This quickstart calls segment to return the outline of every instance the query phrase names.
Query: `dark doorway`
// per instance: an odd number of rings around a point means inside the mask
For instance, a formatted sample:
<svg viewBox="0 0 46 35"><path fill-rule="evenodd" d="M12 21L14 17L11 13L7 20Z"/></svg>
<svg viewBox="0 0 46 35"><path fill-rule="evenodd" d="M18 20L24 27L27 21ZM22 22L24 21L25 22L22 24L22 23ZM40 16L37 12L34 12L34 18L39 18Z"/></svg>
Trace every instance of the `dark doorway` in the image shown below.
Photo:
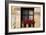
<svg viewBox="0 0 46 35"><path fill-rule="evenodd" d="M34 21L34 8L21 8L21 28L24 25L25 28L27 23L28 24L30 28L31 27L31 24L28 23L30 19L31 20L33 18ZM31 17L33 17L31 18ZM26 23L26 22L28 22ZM27 20L26 20L27 19ZM23 24L23 25L22 24Z"/></svg>

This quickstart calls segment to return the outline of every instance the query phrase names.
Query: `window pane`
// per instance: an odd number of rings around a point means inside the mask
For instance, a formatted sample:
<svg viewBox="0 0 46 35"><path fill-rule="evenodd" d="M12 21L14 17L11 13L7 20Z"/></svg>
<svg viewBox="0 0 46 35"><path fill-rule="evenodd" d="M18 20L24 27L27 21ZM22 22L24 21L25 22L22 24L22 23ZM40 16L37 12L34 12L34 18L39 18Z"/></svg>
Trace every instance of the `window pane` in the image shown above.
<svg viewBox="0 0 46 35"><path fill-rule="evenodd" d="M33 16L29 16L29 19L33 20Z"/></svg>
<svg viewBox="0 0 46 35"><path fill-rule="evenodd" d="M28 18L30 16L23 16L22 19Z"/></svg>
<svg viewBox="0 0 46 35"><path fill-rule="evenodd" d="M23 10L22 13L22 15L28 15L28 10Z"/></svg>
<svg viewBox="0 0 46 35"><path fill-rule="evenodd" d="M33 11L31 10L29 10L29 15L33 15Z"/></svg>

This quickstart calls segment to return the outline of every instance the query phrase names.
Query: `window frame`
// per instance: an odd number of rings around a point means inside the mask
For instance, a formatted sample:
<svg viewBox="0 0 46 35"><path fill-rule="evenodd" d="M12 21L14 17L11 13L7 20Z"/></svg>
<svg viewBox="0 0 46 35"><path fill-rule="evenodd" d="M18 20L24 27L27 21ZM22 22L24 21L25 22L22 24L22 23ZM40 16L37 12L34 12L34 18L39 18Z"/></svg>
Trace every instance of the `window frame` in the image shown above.
<svg viewBox="0 0 46 35"><path fill-rule="evenodd" d="M20 1L9 0L5 0L5 35L10 34L18 34L29 33L36 33L45 32L45 3L43 2L32 2ZM8 4L11 3L18 3L29 4L39 4L43 5L43 30L41 31L42 30L38 31L34 31L22 32L10 32L9 34L8 29Z"/></svg>

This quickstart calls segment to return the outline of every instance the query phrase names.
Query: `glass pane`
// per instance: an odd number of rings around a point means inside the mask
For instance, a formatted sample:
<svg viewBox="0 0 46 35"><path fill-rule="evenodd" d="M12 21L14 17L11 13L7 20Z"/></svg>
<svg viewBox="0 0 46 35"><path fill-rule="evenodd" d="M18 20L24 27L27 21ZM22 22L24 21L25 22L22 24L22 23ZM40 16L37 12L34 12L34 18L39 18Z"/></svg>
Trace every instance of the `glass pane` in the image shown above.
<svg viewBox="0 0 46 35"><path fill-rule="evenodd" d="M29 10L29 15L33 15L33 11L31 10Z"/></svg>
<svg viewBox="0 0 46 35"><path fill-rule="evenodd" d="M23 10L22 15L28 15L28 10Z"/></svg>
<svg viewBox="0 0 46 35"><path fill-rule="evenodd" d="M33 16L29 16L29 19L32 20L33 20Z"/></svg>
<svg viewBox="0 0 46 35"><path fill-rule="evenodd" d="M28 18L28 16L22 16L23 21L25 18Z"/></svg>
<svg viewBox="0 0 46 35"><path fill-rule="evenodd" d="M24 19L29 17L29 11L28 13L29 10L28 9L24 9L23 11L22 9L21 16L23 20L24 20Z"/></svg>

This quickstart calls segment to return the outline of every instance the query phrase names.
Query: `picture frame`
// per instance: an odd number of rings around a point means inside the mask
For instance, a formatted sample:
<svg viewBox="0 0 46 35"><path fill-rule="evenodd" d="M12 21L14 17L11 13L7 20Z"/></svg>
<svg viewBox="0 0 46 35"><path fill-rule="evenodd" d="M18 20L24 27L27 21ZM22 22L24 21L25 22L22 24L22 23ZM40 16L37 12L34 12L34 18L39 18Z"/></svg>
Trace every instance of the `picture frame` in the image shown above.
<svg viewBox="0 0 46 35"><path fill-rule="evenodd" d="M26 1L13 1L13 0L5 0L5 34L24 34L24 33L40 33L40 32L45 32L45 3L44 2L26 2ZM38 23L38 25L37 26L33 24L33 26L30 27L30 25L29 26L30 28L29 29L27 24L27 28L25 28L25 25L24 28L22 27L23 25L21 25L21 27L20 26L18 22L18 25L17 25L17 19L20 21L21 24L22 22L25 19L25 15L24 18L23 17L24 14L27 14L28 16L26 16L26 18L32 19L33 18L33 20L35 20L34 18L34 16L33 17L29 16L30 14L33 14L33 15L35 14L35 17L37 17L37 20L36 21L38 21L38 15L36 16L36 13L42 16L39 16L39 22L35 22ZM16 25L14 23L15 27L13 28L14 27L10 28L12 26L10 25L10 20L12 24L12 20L14 20L16 18L15 22L16 21ZM16 13L15 12L13 13L12 10L14 10L14 7L15 7L15 11L16 11ZM17 15L14 17L14 16L12 16L12 14L16 14L17 13ZM37 26L41 25L41 27L37 28ZM18 16L18 13L19 13L19 18L15 17ZM31 13L29 12L31 10ZM22 16L21 18L20 15ZM40 9L39 7L41 7ZM36 11L36 9L38 10ZM19 12L17 12L19 10ZM21 12L22 14L20 14ZM14 30L14 28L16 29ZM14 18L14 19L11 19ZM20 7L22 7L20 8ZM22 11L20 12L20 11ZM23 11L25 11L23 12ZM33 11L33 13L32 12ZM23 14L23 13L25 13ZM10 17L11 16L11 18ZM21 21L20 20L21 19ZM29 23L27 22L27 23ZM39 24L39 23L41 23ZM22 28L20 29L20 28ZM16 7L15 6L16 6ZM13 8L13 9L12 8ZM37 8L38 8L38 9ZM17 10L17 11L16 10ZM38 12L37 12L38 11ZM35 13L36 12L36 13ZM29 13L30 13L30 14ZM10 14L11 14L11 15ZM9 16L10 15L10 16ZM33 21L34 22L34 21ZM35 29L36 28L36 29Z"/></svg>

